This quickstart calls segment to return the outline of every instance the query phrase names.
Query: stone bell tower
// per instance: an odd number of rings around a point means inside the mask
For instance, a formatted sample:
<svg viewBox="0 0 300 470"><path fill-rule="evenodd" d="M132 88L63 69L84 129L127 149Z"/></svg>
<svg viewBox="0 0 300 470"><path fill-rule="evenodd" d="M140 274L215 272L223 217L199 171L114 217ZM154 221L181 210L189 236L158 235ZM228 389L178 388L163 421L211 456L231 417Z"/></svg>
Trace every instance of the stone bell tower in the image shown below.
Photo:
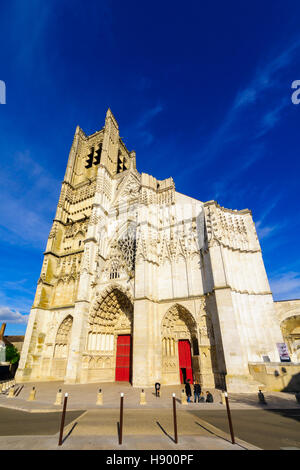
<svg viewBox="0 0 300 470"><path fill-rule="evenodd" d="M110 109L107 110L104 128L88 136L77 126L70 152L54 220L48 239L41 272L32 309L30 315L20 363L18 371L18 379L28 380L35 377L60 377L74 383L78 374L78 357L84 349L85 332L83 330L86 320L91 293L90 287L96 261L98 238L98 222L106 218L112 202L116 188L114 177L136 167L135 152L129 152L120 137L118 125ZM60 326L61 332L56 331L61 321L66 322Z"/></svg>

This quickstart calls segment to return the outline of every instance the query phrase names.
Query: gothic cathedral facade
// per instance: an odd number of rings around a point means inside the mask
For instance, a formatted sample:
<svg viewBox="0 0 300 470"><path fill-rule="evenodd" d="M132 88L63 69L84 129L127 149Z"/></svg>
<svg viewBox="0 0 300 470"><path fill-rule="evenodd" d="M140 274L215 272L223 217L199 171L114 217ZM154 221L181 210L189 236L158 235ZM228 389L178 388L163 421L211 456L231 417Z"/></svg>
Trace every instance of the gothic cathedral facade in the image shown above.
<svg viewBox="0 0 300 470"><path fill-rule="evenodd" d="M263 261L262 254L251 213L248 209L239 211L222 208L214 201L202 202L177 192L172 178L159 181L154 176L137 172L135 151L128 151L119 134L119 127L112 113L108 109L103 129L89 136L77 127L71 148L56 213L48 240L33 306L31 310L17 375L18 381L59 380L69 383L128 381L135 387L151 386L158 381L164 384L178 384L189 378L199 380L203 387L221 387L233 392L257 390L259 383L252 373L250 365L281 362L276 344L284 342Z"/></svg>

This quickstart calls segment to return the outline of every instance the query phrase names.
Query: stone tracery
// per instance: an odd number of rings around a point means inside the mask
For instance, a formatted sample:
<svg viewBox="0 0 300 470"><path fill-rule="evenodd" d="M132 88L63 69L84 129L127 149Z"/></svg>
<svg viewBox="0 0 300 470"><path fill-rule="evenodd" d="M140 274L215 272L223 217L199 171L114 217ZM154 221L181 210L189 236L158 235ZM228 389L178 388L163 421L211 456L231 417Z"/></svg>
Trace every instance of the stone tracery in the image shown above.
<svg viewBox="0 0 300 470"><path fill-rule="evenodd" d="M68 315L63 321L59 327L57 333L55 342L54 357L63 358L67 358L68 354L68 349L69 345L70 337L73 321L72 315Z"/></svg>
<svg viewBox="0 0 300 470"><path fill-rule="evenodd" d="M118 279L124 277L133 277L135 269L136 249L136 244L135 231L133 227L129 227L126 232L111 244L110 250L109 254L108 259L104 267L102 276L102 280L109 280Z"/></svg>
<svg viewBox="0 0 300 470"><path fill-rule="evenodd" d="M178 304L176 304L170 308L164 317L162 323L162 333L173 334L178 338L184 335L196 334L196 323L191 314L186 308Z"/></svg>
<svg viewBox="0 0 300 470"><path fill-rule="evenodd" d="M98 350L113 351L114 347L114 336L117 331L125 331L131 333L133 313L133 306L127 295L118 288L113 287L106 292L106 295L100 300L96 300L89 317L88 350Z"/></svg>

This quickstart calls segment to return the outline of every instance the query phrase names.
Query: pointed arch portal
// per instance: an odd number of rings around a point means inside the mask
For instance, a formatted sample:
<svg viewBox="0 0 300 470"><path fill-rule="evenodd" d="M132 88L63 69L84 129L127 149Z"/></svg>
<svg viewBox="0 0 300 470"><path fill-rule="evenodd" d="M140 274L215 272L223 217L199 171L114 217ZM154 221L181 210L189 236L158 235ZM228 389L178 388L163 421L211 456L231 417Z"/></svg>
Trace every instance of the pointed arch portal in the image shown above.
<svg viewBox="0 0 300 470"><path fill-rule="evenodd" d="M104 291L95 302L89 317L86 353L84 354L83 361L82 377L83 381L91 382L100 381L131 381L132 355L131 350L133 322L133 306L131 301L121 287L114 285Z"/></svg>
<svg viewBox="0 0 300 470"><path fill-rule="evenodd" d="M70 341L71 333L73 322L73 317L69 314L61 323L57 331L54 348L53 360L52 365L52 376L58 379L63 379L65 376L68 358L69 352Z"/></svg>
<svg viewBox="0 0 300 470"><path fill-rule="evenodd" d="M179 304L175 304L166 313L162 321L162 369L163 383L184 383L188 378L193 384L193 375L192 355L198 354L198 342L196 322L191 314L186 308Z"/></svg>

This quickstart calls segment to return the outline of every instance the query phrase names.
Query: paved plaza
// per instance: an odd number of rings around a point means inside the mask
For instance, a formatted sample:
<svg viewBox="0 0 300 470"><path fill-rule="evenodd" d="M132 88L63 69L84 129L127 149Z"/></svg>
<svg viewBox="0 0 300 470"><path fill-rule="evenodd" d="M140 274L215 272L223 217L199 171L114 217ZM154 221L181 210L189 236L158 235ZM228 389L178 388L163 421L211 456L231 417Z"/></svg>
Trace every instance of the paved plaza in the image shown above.
<svg viewBox="0 0 300 470"><path fill-rule="evenodd" d="M118 383L65 385L61 382L36 382L16 385L15 389L20 391L17 397L9 398L7 394L0 394L0 449L100 449L135 450L146 449L234 450L280 448L300 448L300 442L297 437L300 433L300 406L296 403L294 395L281 393L266 393L267 406L258 405L257 394L230 394L230 403L236 436L236 445L231 444L225 405L222 403L220 390L210 390L214 397L214 403L195 403L181 404L181 396L182 386L162 386L161 397L157 398L152 388L144 389L146 394L146 405L140 405L140 394L142 389L133 388L129 383ZM54 405L57 391L68 392L68 402L63 445L58 448L58 435L61 417L62 405ZM124 424L122 445L118 445L118 429L120 396L120 392L124 393ZM176 394L177 417L179 442L175 445L174 436L172 405L172 393ZM97 395L100 388L103 394L103 405L96 405ZM27 401L33 385L36 389L36 400Z"/></svg>
<svg viewBox="0 0 300 470"><path fill-rule="evenodd" d="M214 398L214 403L189 403L186 405L181 405L181 391L184 390L184 385L174 385L162 386L161 391L161 395L158 399L155 395L154 388L145 388L146 400L146 405L140 405L140 396L142 389L133 387L128 382L97 383L68 385L61 382L31 382L33 383L16 384L17 397L9 398L5 395L0 393L0 406L10 407L10 408L35 412L46 411L54 411L60 408L54 404L58 390L61 389L63 394L68 392L68 410L77 410L100 409L96 404L98 392L101 388L103 397L103 404L100 408L118 408L120 400L120 393L124 393L124 405L126 409L170 408L172 405L172 393L176 394L177 405L179 409L197 409L202 410L206 409L210 410L215 409L223 410L224 406L221 399L221 390L209 389ZM294 408L300 407L297 403L293 394L278 392L265 392L265 396L267 403L263 408L269 409ZM258 402L257 393L241 394L233 394L229 394L230 403L231 409L261 409L262 407ZM34 385L36 392L36 401L28 402L29 393ZM21 388L20 394L17 390Z"/></svg>
<svg viewBox="0 0 300 470"><path fill-rule="evenodd" d="M240 441L236 444L232 445L226 433L218 430L199 419L192 418L188 412L178 411L178 431L179 441L177 445L174 441L173 418L170 410L162 409L156 411L152 409L144 410L125 410L124 415L123 441L121 446L118 442L118 432L119 410L108 409L88 410L84 412L79 412L75 418L69 412L68 421L64 430L64 439L62 447L58 447L58 433L61 413L35 413L17 412L24 414L20 422L15 421L15 417L11 416L9 429L10 435L1 436L0 443L0 449L22 449L26 450L53 449L108 449L123 450L127 449L134 450L168 449L219 450L242 450L248 447L246 443ZM0 410L1 421L6 417L6 423L9 417L6 413L12 413L16 410L5 410L5 416L2 415L4 409ZM41 428L45 434L39 433ZM21 430L24 435L20 435Z"/></svg>

